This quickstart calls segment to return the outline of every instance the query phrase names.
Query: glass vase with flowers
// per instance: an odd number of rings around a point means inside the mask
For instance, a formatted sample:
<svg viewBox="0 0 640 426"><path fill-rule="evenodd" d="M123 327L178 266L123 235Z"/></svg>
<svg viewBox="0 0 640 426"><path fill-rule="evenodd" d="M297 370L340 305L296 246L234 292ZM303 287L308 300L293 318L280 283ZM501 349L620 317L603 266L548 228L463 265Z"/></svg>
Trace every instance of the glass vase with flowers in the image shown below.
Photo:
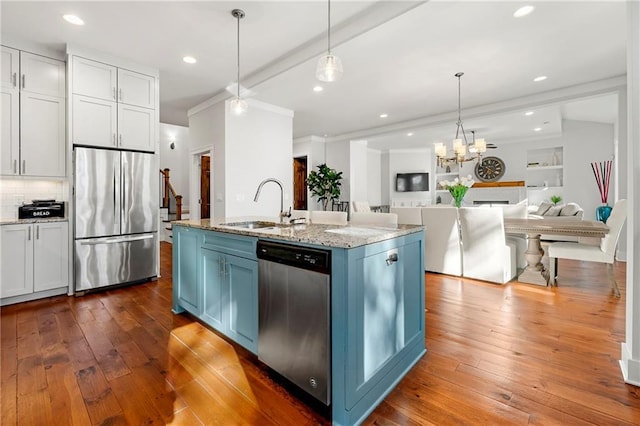
<svg viewBox="0 0 640 426"><path fill-rule="evenodd" d="M461 207L463 199L467 192L470 187L472 187L475 182L471 177L471 174L466 177L456 178L452 181L440 181L439 184L443 189L447 189L450 193L453 199L455 207Z"/></svg>

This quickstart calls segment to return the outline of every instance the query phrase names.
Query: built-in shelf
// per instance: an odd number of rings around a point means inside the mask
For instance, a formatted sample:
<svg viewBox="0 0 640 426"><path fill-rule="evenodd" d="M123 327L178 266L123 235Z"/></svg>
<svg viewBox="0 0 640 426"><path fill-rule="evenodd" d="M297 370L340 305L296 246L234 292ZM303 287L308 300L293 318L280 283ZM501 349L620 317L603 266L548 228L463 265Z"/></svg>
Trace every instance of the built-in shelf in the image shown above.
<svg viewBox="0 0 640 426"><path fill-rule="evenodd" d="M527 171L534 171L553 170L558 170L563 169L563 165L552 165L550 166L529 166L527 167Z"/></svg>
<svg viewBox="0 0 640 426"><path fill-rule="evenodd" d="M438 177L447 176L458 176L458 172L452 172L450 173L436 173L437 178Z"/></svg>

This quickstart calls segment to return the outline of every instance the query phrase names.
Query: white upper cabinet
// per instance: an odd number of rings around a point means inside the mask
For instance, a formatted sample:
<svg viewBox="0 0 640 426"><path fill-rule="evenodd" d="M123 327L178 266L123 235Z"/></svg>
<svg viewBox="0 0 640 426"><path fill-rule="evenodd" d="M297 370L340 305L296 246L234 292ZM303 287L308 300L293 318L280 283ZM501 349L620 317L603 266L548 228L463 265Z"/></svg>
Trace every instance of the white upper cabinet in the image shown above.
<svg viewBox="0 0 640 426"><path fill-rule="evenodd" d="M0 63L1 65L1 70L2 88L18 88L19 68L19 50L14 49L2 46L2 55Z"/></svg>
<svg viewBox="0 0 640 426"><path fill-rule="evenodd" d="M2 127L0 145L0 174L17 176L62 177L66 176L65 157L65 136L66 132L65 113L65 62L2 46Z"/></svg>
<svg viewBox="0 0 640 426"><path fill-rule="evenodd" d="M32 93L22 91L20 96L21 136L20 174L25 175L30 175L48 177L57 177L65 175L65 98Z"/></svg>
<svg viewBox="0 0 640 426"><path fill-rule="evenodd" d="M117 83L117 68L113 66L79 57L75 56L73 59L72 77L73 89L73 93L92 97L105 100L116 101Z"/></svg>
<svg viewBox="0 0 640 426"><path fill-rule="evenodd" d="M156 147L156 129L158 122L156 111L157 90L155 77L80 57L74 56L72 60L73 66L71 73L73 99L72 108L72 144L129 149L154 152Z"/></svg>
<svg viewBox="0 0 640 426"><path fill-rule="evenodd" d="M123 69L118 69L118 102L145 108L155 109L155 81L154 77Z"/></svg>
<svg viewBox="0 0 640 426"><path fill-rule="evenodd" d="M20 73L20 87L23 92L27 92L59 97L65 97L65 64L61 61L25 52L21 52Z"/></svg>
<svg viewBox="0 0 640 426"><path fill-rule="evenodd" d="M112 101L105 100L74 94L72 104L73 115L72 130L73 144L86 145L117 148L117 104Z"/></svg>

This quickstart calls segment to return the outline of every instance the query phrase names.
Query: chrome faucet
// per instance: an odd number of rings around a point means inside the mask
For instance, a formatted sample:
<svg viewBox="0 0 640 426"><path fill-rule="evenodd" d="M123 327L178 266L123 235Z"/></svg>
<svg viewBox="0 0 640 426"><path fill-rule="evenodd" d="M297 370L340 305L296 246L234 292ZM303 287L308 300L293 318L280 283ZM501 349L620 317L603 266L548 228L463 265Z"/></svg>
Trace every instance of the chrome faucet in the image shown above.
<svg viewBox="0 0 640 426"><path fill-rule="evenodd" d="M279 217L281 223L285 223L284 218L286 217L290 217L292 211L286 212L284 211L283 204L284 192L282 184L280 181L274 178L267 178L260 183L257 189L256 194L254 198L254 202L258 201L261 190L265 183L269 182L273 182L277 184L280 188L280 208Z"/></svg>

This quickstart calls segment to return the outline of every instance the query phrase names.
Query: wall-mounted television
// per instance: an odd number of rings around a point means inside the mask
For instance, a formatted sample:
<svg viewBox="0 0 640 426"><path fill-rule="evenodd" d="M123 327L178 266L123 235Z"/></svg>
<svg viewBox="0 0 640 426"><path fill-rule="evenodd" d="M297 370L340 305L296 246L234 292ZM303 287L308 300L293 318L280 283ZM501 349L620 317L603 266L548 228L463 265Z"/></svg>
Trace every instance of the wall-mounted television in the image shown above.
<svg viewBox="0 0 640 426"><path fill-rule="evenodd" d="M400 173L396 174L396 192L404 192L425 191L429 191L429 173L423 172L417 173Z"/></svg>

